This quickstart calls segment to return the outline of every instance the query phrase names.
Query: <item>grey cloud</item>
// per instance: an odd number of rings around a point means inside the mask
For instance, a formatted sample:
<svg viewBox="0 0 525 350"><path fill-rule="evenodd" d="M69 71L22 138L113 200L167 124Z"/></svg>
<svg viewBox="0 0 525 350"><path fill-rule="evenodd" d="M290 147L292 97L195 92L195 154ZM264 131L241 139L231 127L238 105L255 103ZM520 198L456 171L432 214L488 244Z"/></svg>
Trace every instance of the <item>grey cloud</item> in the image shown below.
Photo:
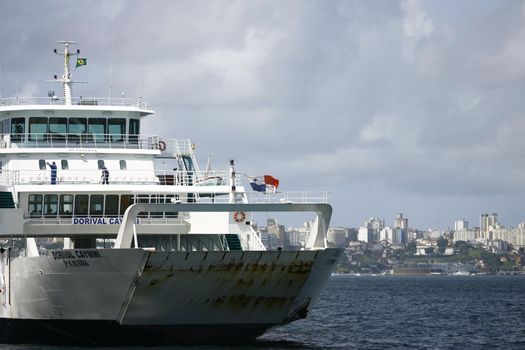
<svg viewBox="0 0 525 350"><path fill-rule="evenodd" d="M521 179L525 173L523 130L525 72L523 66L525 26L523 5L518 2L493 2L413 1L198 1L144 2L131 0L118 2L88 1L72 4L66 1L32 1L22 6L7 2L0 3L0 46L4 95L15 95L15 84L20 92L45 94L49 86L41 83L60 70L60 63L50 53L56 39L76 40L90 64L74 72L77 79L91 82L74 88L77 95L107 95L110 61L113 65L112 90L115 95L139 96L143 91L158 113L144 126L147 133L195 139L202 157L213 152L215 165L224 164L232 157L248 172L273 172L281 178L284 189L331 189L336 209L334 219L340 225L357 225L366 217L403 211L422 217L413 220L431 226L440 207L443 221L481 212L492 199L496 210L508 211L509 224L525 220L515 211L517 195L525 192ZM365 216L348 216L350 210Z"/></svg>

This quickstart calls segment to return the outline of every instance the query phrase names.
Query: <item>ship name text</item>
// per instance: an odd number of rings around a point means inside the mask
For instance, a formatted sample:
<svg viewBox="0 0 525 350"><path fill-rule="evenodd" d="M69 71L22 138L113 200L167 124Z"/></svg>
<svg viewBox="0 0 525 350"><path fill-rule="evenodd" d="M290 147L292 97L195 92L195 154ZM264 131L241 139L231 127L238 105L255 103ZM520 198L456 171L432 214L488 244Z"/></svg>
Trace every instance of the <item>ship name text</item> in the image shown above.
<svg viewBox="0 0 525 350"><path fill-rule="evenodd" d="M73 218L73 224L78 225L82 225L86 224L91 225L95 225L116 224L121 224L122 222L122 218L108 218L100 217L98 218Z"/></svg>
<svg viewBox="0 0 525 350"><path fill-rule="evenodd" d="M96 258L100 258L102 257L99 251L91 249L93 250L68 250L52 251L52 255L55 260L60 260L64 262L65 267L80 267L89 266L88 259Z"/></svg>

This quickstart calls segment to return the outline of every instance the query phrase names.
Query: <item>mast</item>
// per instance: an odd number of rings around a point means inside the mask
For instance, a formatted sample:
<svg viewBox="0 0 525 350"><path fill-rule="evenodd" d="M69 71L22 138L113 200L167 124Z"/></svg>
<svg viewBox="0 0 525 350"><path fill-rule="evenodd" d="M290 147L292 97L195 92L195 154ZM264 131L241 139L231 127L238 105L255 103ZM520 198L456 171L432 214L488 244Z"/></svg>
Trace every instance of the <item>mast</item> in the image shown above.
<svg viewBox="0 0 525 350"><path fill-rule="evenodd" d="M235 203L236 201L236 192L235 179L236 175L234 165L234 159L230 160L229 175L229 182L230 188L229 199L229 203Z"/></svg>
<svg viewBox="0 0 525 350"><path fill-rule="evenodd" d="M55 80L52 80L52 82L57 82L62 83L64 103L67 105L72 105L72 87L73 83L82 83L79 81L72 81L72 75L70 72L70 56L76 56L80 54L80 50L77 49L75 53L70 53L70 46L77 43L74 41L57 41L57 43L65 45L63 52L59 52L56 48L53 53L60 55L63 55L64 61L64 71L62 76L59 80L55 74Z"/></svg>

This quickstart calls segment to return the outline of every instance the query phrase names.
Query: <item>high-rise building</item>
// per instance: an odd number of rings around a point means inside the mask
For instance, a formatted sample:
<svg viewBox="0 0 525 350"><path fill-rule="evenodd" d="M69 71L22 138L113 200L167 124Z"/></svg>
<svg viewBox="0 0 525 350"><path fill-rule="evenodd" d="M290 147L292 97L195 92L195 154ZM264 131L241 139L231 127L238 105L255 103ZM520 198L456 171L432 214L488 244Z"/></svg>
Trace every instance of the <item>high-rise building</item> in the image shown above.
<svg viewBox="0 0 525 350"><path fill-rule="evenodd" d="M359 241L368 242L376 242L380 240L380 231L385 227L384 220L377 218L372 217L364 222L363 227L360 227L358 233L358 237L357 237Z"/></svg>
<svg viewBox="0 0 525 350"><path fill-rule="evenodd" d="M515 248L518 249L525 249L525 222L523 222L519 224L517 229L516 230L516 239Z"/></svg>
<svg viewBox="0 0 525 350"><path fill-rule="evenodd" d="M495 228L498 223L498 213L494 213L490 215L488 214L481 214L480 221L480 230L483 231L488 231L491 227Z"/></svg>
<svg viewBox="0 0 525 350"><path fill-rule="evenodd" d="M273 234L277 237L278 243L277 242L278 247L284 248L285 238L284 236L285 232L285 228L284 226L279 224L276 220L272 218L268 218L267 221L267 228L266 228L269 234Z"/></svg>
<svg viewBox="0 0 525 350"><path fill-rule="evenodd" d="M493 214L489 216L489 225L493 227L497 227L496 226L498 223L498 218L497 220L498 215L497 213L493 213Z"/></svg>
<svg viewBox="0 0 525 350"><path fill-rule="evenodd" d="M392 228L388 227L386 227L380 231L380 241L383 241L388 243L392 243L393 239L393 232Z"/></svg>
<svg viewBox="0 0 525 350"><path fill-rule="evenodd" d="M307 234L306 235L304 231L300 231L296 229L292 228L288 229L286 229L285 234L284 247L288 250L297 250L304 246L306 242L306 238Z"/></svg>
<svg viewBox="0 0 525 350"><path fill-rule="evenodd" d="M488 220L489 215L487 214L481 214L480 219L480 230L483 231L488 231L489 223L489 218Z"/></svg>
<svg viewBox="0 0 525 350"><path fill-rule="evenodd" d="M394 222L394 228L399 229L403 229L408 230L408 220L407 218L403 218L403 214L402 213L398 213L400 214L397 214L395 219Z"/></svg>
<svg viewBox="0 0 525 350"><path fill-rule="evenodd" d="M327 242L332 245L336 247L346 247L348 246L347 235L347 230L343 228L339 227L340 228L329 228L327 232Z"/></svg>
<svg viewBox="0 0 525 350"><path fill-rule="evenodd" d="M468 221L467 221L464 219L459 219L454 222L454 230L457 231L461 230L468 229Z"/></svg>
<svg viewBox="0 0 525 350"><path fill-rule="evenodd" d="M374 242L374 231L372 228L366 227L360 227L358 231L358 241L367 242L365 243L370 243Z"/></svg>
<svg viewBox="0 0 525 350"><path fill-rule="evenodd" d="M403 217L403 213L398 213L400 214L397 214L394 220L394 227L392 237L392 243L394 244L398 244L402 245L407 243L408 241L408 219Z"/></svg>
<svg viewBox="0 0 525 350"><path fill-rule="evenodd" d="M498 213L494 213L490 215L488 214L481 214L480 221L480 238L485 239L490 241L494 239L494 235L493 234L494 230L501 228L498 222Z"/></svg>

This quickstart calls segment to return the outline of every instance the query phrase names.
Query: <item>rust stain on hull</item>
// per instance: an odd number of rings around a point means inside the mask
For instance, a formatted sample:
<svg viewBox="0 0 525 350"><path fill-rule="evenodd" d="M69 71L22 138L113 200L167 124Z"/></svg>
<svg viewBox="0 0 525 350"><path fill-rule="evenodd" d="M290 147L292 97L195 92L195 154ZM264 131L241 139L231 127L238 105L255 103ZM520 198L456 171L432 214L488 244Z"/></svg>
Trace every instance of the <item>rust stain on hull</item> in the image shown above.
<svg viewBox="0 0 525 350"><path fill-rule="evenodd" d="M317 296L322 284L312 282L309 278L316 268L315 281L319 280L319 271L327 278L331 272L326 260L334 258L334 254L321 254L317 252L233 252L213 252L199 253L157 252L151 253L139 279L134 299L130 304L129 312L130 318L141 319L153 314L161 314L167 319L175 320L180 315L212 323L227 321L245 323L264 322L278 324L287 323L306 316L311 305L310 301ZM149 303L148 300L165 300L164 304L160 303Z"/></svg>

